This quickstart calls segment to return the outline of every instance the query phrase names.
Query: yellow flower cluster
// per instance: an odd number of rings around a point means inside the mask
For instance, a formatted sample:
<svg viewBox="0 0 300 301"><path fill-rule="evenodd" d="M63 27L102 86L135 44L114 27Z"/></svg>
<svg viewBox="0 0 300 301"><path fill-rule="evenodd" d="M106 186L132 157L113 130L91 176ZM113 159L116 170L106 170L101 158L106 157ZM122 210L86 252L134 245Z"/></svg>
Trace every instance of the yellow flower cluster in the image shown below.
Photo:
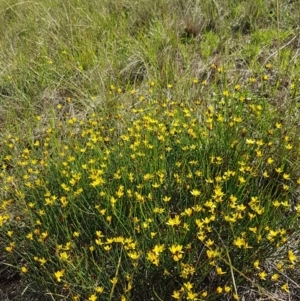
<svg viewBox="0 0 300 301"><path fill-rule="evenodd" d="M283 125L267 111L266 105L260 99L248 101L241 86L236 85L233 92L226 90L210 103L193 105L176 101L171 97L157 101L150 96L139 95L137 90L127 91L131 98L142 99L130 112L130 122L123 124L124 104L117 106L105 117L94 112L82 119L66 116L64 128L59 121L44 129L43 135L34 138L30 146L22 147L18 143L20 138L9 135L3 141L7 151L0 175L7 198L1 203L0 227L6 227L6 253L18 252L26 255L20 271L27 276L33 271L47 275L50 283L57 285L75 300L96 301L101 293L107 300L117 296L122 300L129 300L137 286L161 278L159 293L154 288L151 297L161 294L163 299L198 300L223 294L238 299L237 292L233 292L232 273L244 269L259 282L279 282L283 291L288 292L288 287L274 271L270 272L264 265L269 256L285 250L281 269L292 268L299 262L298 253L287 245L291 226L295 232L295 222L300 214L300 205L294 202L293 191L300 185L300 181L286 159L297 150L292 135L281 137ZM10 209L18 201L20 205L20 216L12 216ZM108 93L112 98L122 93L112 85ZM171 96L174 86L170 82L166 89ZM19 174L12 175L9 166L15 166ZM210 285L206 284L208 277L212 279ZM15 231L23 226L24 231ZM167 294L163 297L165 285ZM199 83L193 80L194 87ZM156 87L151 83L152 90Z"/></svg>

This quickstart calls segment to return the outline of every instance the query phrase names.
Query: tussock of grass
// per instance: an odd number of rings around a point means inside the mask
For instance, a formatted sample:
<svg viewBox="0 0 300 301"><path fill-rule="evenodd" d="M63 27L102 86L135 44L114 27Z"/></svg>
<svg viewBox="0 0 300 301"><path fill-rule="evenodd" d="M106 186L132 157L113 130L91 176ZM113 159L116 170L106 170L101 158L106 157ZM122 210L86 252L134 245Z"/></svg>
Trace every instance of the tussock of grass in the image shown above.
<svg viewBox="0 0 300 301"><path fill-rule="evenodd" d="M299 287L299 205L299 69L294 62L298 59L296 17L289 13L298 3L281 4L279 33L275 7L271 1L248 3L232 1L226 7L222 1L195 3L191 1L143 1L137 6L131 1L91 1L84 3L73 1L46 1L17 3L9 0L0 4L0 14L5 30L0 56L1 124L2 129L0 159L1 170L0 249L5 258L4 264L17 271L25 290L36 290L53 300L217 300L227 300L262 297L270 300L290 298Z"/></svg>

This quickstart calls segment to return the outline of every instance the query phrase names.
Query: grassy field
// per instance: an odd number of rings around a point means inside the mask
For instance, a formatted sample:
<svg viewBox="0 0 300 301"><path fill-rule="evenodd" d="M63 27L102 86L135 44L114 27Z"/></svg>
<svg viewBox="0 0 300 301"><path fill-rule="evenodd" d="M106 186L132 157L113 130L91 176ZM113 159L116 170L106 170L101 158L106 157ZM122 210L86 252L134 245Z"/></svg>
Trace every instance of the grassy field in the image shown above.
<svg viewBox="0 0 300 301"><path fill-rule="evenodd" d="M149 300L299 300L300 280L300 171L300 101L300 1L177 0L103 1L53 0L28 1L2 0L0 6L0 129L0 300L144 301Z"/></svg>

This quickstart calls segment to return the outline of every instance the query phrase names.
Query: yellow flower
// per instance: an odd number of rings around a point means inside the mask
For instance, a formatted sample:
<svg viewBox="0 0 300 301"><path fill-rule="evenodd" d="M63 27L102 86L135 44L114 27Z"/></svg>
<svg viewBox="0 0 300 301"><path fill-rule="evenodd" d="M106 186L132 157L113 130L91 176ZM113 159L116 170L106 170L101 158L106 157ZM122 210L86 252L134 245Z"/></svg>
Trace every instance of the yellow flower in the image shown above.
<svg viewBox="0 0 300 301"><path fill-rule="evenodd" d="M218 251L209 249L209 250L206 251L206 254L209 259L215 258L220 255L219 254L219 253Z"/></svg>
<svg viewBox="0 0 300 301"><path fill-rule="evenodd" d="M114 277L109 281L114 285L118 282L118 278L116 277Z"/></svg>
<svg viewBox="0 0 300 301"><path fill-rule="evenodd" d="M203 242L205 240L206 236L203 231L201 231L197 234L197 238L201 241Z"/></svg>
<svg viewBox="0 0 300 301"><path fill-rule="evenodd" d="M128 252L127 254L131 259L135 260L139 258L140 256L141 255L137 252Z"/></svg>
<svg viewBox="0 0 300 301"><path fill-rule="evenodd" d="M179 252L183 252L182 251L183 246L181 245L172 245L169 249L172 254L175 254Z"/></svg>
<svg viewBox="0 0 300 301"><path fill-rule="evenodd" d="M283 264L280 262L279 261L276 265L277 269L281 272L283 272Z"/></svg>
<svg viewBox="0 0 300 301"><path fill-rule="evenodd" d="M254 267L257 269L259 269L259 260L256 260L254 263Z"/></svg>
<svg viewBox="0 0 300 301"><path fill-rule="evenodd" d="M117 202L117 198L116 200L113 196L110 198L110 202L112 206L113 207L114 207L116 202Z"/></svg>
<svg viewBox="0 0 300 301"><path fill-rule="evenodd" d="M198 295L197 293L194 293L190 291L187 293L187 300L196 300L196 299ZM197 300L199 300L198 298Z"/></svg>
<svg viewBox="0 0 300 301"><path fill-rule="evenodd" d="M169 218L167 222L165 223L168 225L173 226L171 227L175 226L178 226L181 222L180 217L179 215L175 215L175 217L173 218Z"/></svg>
<svg viewBox="0 0 300 301"><path fill-rule="evenodd" d="M283 175L283 179L287 180L290 179L290 175L285 173Z"/></svg>
<svg viewBox="0 0 300 301"><path fill-rule="evenodd" d="M181 255L185 252L182 251L183 246L181 245L172 245L169 249L172 254L173 259L174 261L178 261L182 259L183 255Z"/></svg>
<svg viewBox="0 0 300 301"><path fill-rule="evenodd" d="M223 271L221 267L217 267L216 270L218 275L222 275L227 273Z"/></svg>
<svg viewBox="0 0 300 301"><path fill-rule="evenodd" d="M112 247L111 245L107 245L105 246L104 247L105 252L106 251L110 251Z"/></svg>
<svg viewBox="0 0 300 301"><path fill-rule="evenodd" d="M263 271L260 273L259 274L260 279L265 280L266 280L267 273L265 272L267 271Z"/></svg>
<svg viewBox="0 0 300 301"><path fill-rule="evenodd" d="M288 253L288 257L291 262L294 263L297 259L296 255L292 252L294 251L289 250Z"/></svg>
<svg viewBox="0 0 300 301"><path fill-rule="evenodd" d="M225 286L224 289L226 293L230 292L231 291L231 287L227 286Z"/></svg>
<svg viewBox="0 0 300 301"><path fill-rule="evenodd" d="M27 273L28 271L28 269L24 266L22 267L21 268L21 272L23 273Z"/></svg>
<svg viewBox="0 0 300 301"><path fill-rule="evenodd" d="M96 236L99 237L97 238L104 237L104 234L103 236L102 231L96 231Z"/></svg>
<svg viewBox="0 0 300 301"><path fill-rule="evenodd" d="M245 239L240 237L238 237L238 238L234 240L234 245L235 245L239 248L240 248L245 245Z"/></svg>
<svg viewBox="0 0 300 301"><path fill-rule="evenodd" d="M265 178L269 178L269 175L267 171L264 171L263 175Z"/></svg>
<svg viewBox="0 0 300 301"><path fill-rule="evenodd" d="M31 232L27 234L26 237L27 239L32 240L33 240L33 233Z"/></svg>
<svg viewBox="0 0 300 301"><path fill-rule="evenodd" d="M206 247L210 247L213 246L214 242L213 240L209 239L205 242Z"/></svg>
<svg viewBox="0 0 300 301"><path fill-rule="evenodd" d="M188 289L186 290L191 291L192 287L193 289L193 284L188 281L187 283L184 283L184 286Z"/></svg>
<svg viewBox="0 0 300 301"><path fill-rule="evenodd" d="M54 273L56 274L54 274L58 282L62 281L61 280L61 276L62 278L65 272L65 270L61 270L56 272Z"/></svg>
<svg viewBox="0 0 300 301"><path fill-rule="evenodd" d="M96 289L96 293L97 291L100 295L104 290L103 287L97 287Z"/></svg>
<svg viewBox="0 0 300 301"><path fill-rule="evenodd" d="M238 83L236 86L235 84L235 90L238 91L242 88L241 87Z"/></svg>
<svg viewBox="0 0 300 301"><path fill-rule="evenodd" d="M10 242L10 246L6 247L5 248L6 251L8 252L12 252L14 248L15 244L13 241L11 244Z"/></svg>
<svg viewBox="0 0 300 301"><path fill-rule="evenodd" d="M281 286L281 289L288 293L289 293L288 284L289 283L285 283L285 284Z"/></svg>
<svg viewBox="0 0 300 301"><path fill-rule="evenodd" d="M255 140L250 139L246 139L246 144L254 144L255 142Z"/></svg>
<svg viewBox="0 0 300 301"><path fill-rule="evenodd" d="M116 236L118 237L114 237L114 241L115 243L119 243L123 244L124 242L124 237L120 236Z"/></svg>
<svg viewBox="0 0 300 301"><path fill-rule="evenodd" d="M179 291L173 291L173 293L172 297L175 299L180 299L181 295L181 292Z"/></svg>
<svg viewBox="0 0 300 301"><path fill-rule="evenodd" d="M48 261L44 258L45 257L39 259L39 261L41 266L42 266Z"/></svg>
<svg viewBox="0 0 300 301"><path fill-rule="evenodd" d="M146 256L147 260L148 260L153 264L157 266L158 266L159 262L159 255L153 252L154 251L149 251L147 254L147 258Z"/></svg>
<svg viewBox="0 0 300 301"><path fill-rule="evenodd" d="M277 208L278 207L282 204L277 200L276 200L272 202L273 206Z"/></svg>
<svg viewBox="0 0 300 301"><path fill-rule="evenodd" d="M92 294L89 298L88 300L91 301L96 301L97 300L97 296L94 294Z"/></svg>
<svg viewBox="0 0 300 301"><path fill-rule="evenodd" d="M265 67L268 69L269 69L273 66L272 65L269 61L269 63L267 63Z"/></svg>
<svg viewBox="0 0 300 301"><path fill-rule="evenodd" d="M169 202L171 199L171 197L165 196L163 199L164 202ZM299 182L300 184L300 180L299 178Z"/></svg>
<svg viewBox="0 0 300 301"><path fill-rule="evenodd" d="M218 288L217 286L216 292L220 294L223 292L223 288L219 286Z"/></svg>
<svg viewBox="0 0 300 301"><path fill-rule="evenodd" d="M196 189L192 189L194 190L190 191L191 194L196 197L200 195L202 193L198 190Z"/></svg>
<svg viewBox="0 0 300 301"><path fill-rule="evenodd" d="M155 245L153 249L153 252L156 254L158 254L164 251L165 247L163 243L162 245Z"/></svg>
<svg viewBox="0 0 300 301"><path fill-rule="evenodd" d="M158 213L159 214L164 212L166 210L164 208L160 208L156 207L153 209L153 213Z"/></svg>
<svg viewBox="0 0 300 301"><path fill-rule="evenodd" d="M272 275L271 279L274 281L278 281L279 277L279 274L276 273Z"/></svg>
<svg viewBox="0 0 300 301"><path fill-rule="evenodd" d="M68 259L69 255L68 256L67 252L61 252L59 255L59 256L62 261L66 261Z"/></svg>
<svg viewBox="0 0 300 301"><path fill-rule="evenodd" d="M74 232L73 233L73 237L79 237L80 233L76 231Z"/></svg>

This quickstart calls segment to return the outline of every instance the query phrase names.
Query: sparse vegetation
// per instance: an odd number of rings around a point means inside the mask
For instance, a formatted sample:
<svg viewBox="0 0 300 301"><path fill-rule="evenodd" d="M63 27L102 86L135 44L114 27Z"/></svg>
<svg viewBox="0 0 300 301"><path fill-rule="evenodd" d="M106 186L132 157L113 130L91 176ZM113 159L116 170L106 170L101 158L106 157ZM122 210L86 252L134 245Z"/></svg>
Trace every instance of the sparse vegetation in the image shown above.
<svg viewBox="0 0 300 301"><path fill-rule="evenodd" d="M268 300L297 300L300 283L299 262L299 190L300 186L299 161L299 100L300 82L299 55L299 3L295 1L169 1L107 1L48 0L22 2L7 0L0 3L0 18L2 29L0 56L0 146L0 238L0 295L3 300L41 300L120 300L124 301L165 300Z"/></svg>

